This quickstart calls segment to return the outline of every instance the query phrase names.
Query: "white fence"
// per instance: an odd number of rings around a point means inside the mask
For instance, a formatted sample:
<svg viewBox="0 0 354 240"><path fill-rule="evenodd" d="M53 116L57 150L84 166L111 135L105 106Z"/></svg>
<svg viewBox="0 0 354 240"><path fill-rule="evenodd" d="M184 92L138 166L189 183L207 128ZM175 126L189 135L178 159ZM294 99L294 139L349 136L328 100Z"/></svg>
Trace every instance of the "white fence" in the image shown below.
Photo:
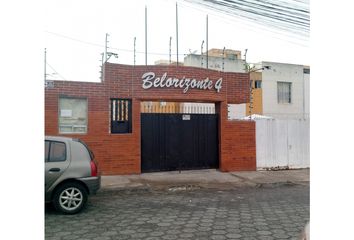
<svg viewBox="0 0 354 240"><path fill-rule="evenodd" d="M257 169L296 168L306 168L310 167L310 156L309 152L310 136L310 119L289 119L285 120L275 119L260 119L256 121L256 143L257 165Z"/></svg>

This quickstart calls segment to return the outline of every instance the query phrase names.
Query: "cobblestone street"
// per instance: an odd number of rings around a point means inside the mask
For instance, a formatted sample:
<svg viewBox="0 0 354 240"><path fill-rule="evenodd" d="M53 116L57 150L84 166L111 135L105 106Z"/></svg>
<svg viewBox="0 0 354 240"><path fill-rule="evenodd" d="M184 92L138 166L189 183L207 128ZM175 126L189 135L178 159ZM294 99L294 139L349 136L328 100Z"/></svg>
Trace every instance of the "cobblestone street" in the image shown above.
<svg viewBox="0 0 354 240"><path fill-rule="evenodd" d="M255 239L259 240L274 239L298 239L301 231L309 218L309 185L286 185L257 188L240 188L224 190L218 189L187 189L179 188L157 191L140 190L132 191L101 191L96 195L89 198L87 207L80 213L76 215L63 215L54 211L51 206L46 206L45 223L45 239L95 239L99 240L118 239L144 239L148 240L171 239L212 239L216 240L229 239Z"/></svg>

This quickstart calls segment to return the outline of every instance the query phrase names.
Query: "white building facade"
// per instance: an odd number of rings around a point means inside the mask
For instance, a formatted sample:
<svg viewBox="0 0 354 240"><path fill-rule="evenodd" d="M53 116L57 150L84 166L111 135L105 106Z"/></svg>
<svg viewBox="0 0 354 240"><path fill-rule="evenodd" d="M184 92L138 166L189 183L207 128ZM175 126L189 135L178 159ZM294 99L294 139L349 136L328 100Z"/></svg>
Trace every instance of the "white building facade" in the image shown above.
<svg viewBox="0 0 354 240"><path fill-rule="evenodd" d="M208 53L208 61L206 53L202 55L194 54L188 54L184 59L184 66L190 66L203 68L207 68L208 64L208 69L227 72L237 72L244 73L246 72L245 67L245 61L241 58L240 51L226 49L224 53L222 49L211 49Z"/></svg>
<svg viewBox="0 0 354 240"><path fill-rule="evenodd" d="M262 95L263 115L270 116L277 119L305 119L309 118L309 92L310 68L303 65L269 62L262 62L261 65L264 69L262 72Z"/></svg>

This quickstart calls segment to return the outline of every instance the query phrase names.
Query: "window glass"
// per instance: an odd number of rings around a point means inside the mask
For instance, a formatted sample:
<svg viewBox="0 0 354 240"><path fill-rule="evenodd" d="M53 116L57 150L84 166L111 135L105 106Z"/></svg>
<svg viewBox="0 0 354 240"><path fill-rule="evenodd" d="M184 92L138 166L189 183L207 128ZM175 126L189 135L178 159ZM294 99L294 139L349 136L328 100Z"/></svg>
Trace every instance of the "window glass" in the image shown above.
<svg viewBox="0 0 354 240"><path fill-rule="evenodd" d="M262 81L258 80L256 80L255 83L255 88L261 88L261 85Z"/></svg>
<svg viewBox="0 0 354 240"><path fill-rule="evenodd" d="M59 133L87 133L87 99L79 98L65 98L59 98Z"/></svg>
<svg viewBox="0 0 354 240"><path fill-rule="evenodd" d="M66 148L65 143L59 142L51 142L50 151L50 156L49 161L52 162L61 161L65 161L66 159Z"/></svg>
<svg viewBox="0 0 354 240"><path fill-rule="evenodd" d="M49 158L49 145L50 145L49 141L45 141L45 153L44 151L45 158L45 162L47 162Z"/></svg>
<svg viewBox="0 0 354 240"><path fill-rule="evenodd" d="M277 82L277 87L278 103L291 103L291 83L287 82Z"/></svg>
<svg viewBox="0 0 354 240"><path fill-rule="evenodd" d="M303 71L303 73L308 74L310 74L310 69L304 68Z"/></svg>

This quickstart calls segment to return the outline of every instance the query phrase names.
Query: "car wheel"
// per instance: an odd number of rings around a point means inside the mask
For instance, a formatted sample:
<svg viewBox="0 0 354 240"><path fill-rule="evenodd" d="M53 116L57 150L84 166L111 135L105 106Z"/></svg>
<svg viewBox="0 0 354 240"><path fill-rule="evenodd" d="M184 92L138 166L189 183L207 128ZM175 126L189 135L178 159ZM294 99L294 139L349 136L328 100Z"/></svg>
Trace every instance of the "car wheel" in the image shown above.
<svg viewBox="0 0 354 240"><path fill-rule="evenodd" d="M57 210L64 213L69 214L74 214L78 212L83 208L86 203L87 199L87 195L88 195L86 190L82 184L75 182L67 182L60 186L56 191L53 197L53 204L56 209Z"/></svg>

